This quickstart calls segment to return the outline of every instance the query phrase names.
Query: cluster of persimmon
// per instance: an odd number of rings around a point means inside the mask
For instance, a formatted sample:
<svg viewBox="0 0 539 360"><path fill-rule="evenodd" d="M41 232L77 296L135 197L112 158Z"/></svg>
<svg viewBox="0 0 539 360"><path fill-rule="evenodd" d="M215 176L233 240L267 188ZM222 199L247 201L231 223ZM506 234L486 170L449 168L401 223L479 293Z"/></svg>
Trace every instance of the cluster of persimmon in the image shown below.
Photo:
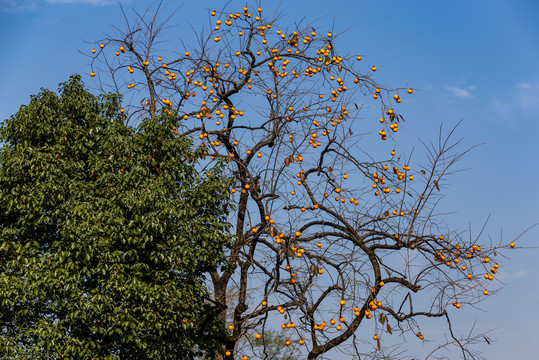
<svg viewBox="0 0 539 360"><path fill-rule="evenodd" d="M313 325L313 330L318 331L324 331L328 325L324 320L321 323ZM369 309L372 311L382 306L382 303L373 299L369 304ZM281 329L286 329L295 328L296 324L293 322L288 322L281 325ZM335 327L336 330L339 331L343 329L342 324L346 322L345 318L341 316L338 320L340 322ZM355 317L360 316L360 308L358 307L353 308ZM366 318L368 319L372 318L372 314L369 310L365 310L364 313ZM277 310L282 314L285 312L284 308L278 305ZM338 322L334 319L329 320L329 324L334 325ZM262 338L262 334L258 333L254 335L256 339ZM267 301L263 300L261 304L263 307L267 306ZM346 302L345 300L340 300L340 305L344 306ZM301 339L297 342L302 345L306 342ZM287 266L287 271L291 267Z"/></svg>
<svg viewBox="0 0 539 360"><path fill-rule="evenodd" d="M232 356L232 352L228 350L225 353L226 356L228 357ZM241 360L248 360L248 357L245 355L241 357Z"/></svg>
<svg viewBox="0 0 539 360"><path fill-rule="evenodd" d="M295 328L296 324L293 322L287 322L289 323L285 323L281 325L281 328L284 329L291 328Z"/></svg>
<svg viewBox="0 0 539 360"><path fill-rule="evenodd" d="M462 257L469 261L472 259L476 258L476 254L482 250L481 246L475 244L467 250L462 249L460 245L456 244L452 253L448 250L444 249L435 253L434 260L441 263L445 263L447 267L459 269L464 272L469 268L465 265L460 266L461 258ZM499 264L496 263L489 268L490 273L488 272L483 275L486 280L493 280L494 278L493 274L496 274L499 268ZM491 260L487 255L479 260L482 264L490 264ZM452 304L457 308L461 308L461 304L455 300ZM475 276L471 273L467 273L466 278L471 280ZM489 291L485 289L483 292L484 295L488 295ZM509 243L510 248L515 246L514 242ZM444 236L440 235L440 240L444 240Z"/></svg>
<svg viewBox="0 0 539 360"><path fill-rule="evenodd" d="M383 176L378 174L378 172L374 172L372 176L375 184L372 184L372 188L375 189L374 195L377 196L381 193L378 191L379 185L385 185L386 181ZM397 179L401 181L406 181L406 173L400 172L397 166L393 166L393 174L397 175ZM388 194L392 191L389 187L383 187L381 192ZM404 171L408 171L412 169L407 165L403 165L402 167ZM400 194L402 190L398 187L395 188L395 193ZM408 178L410 181L414 179L414 175L409 175ZM383 167L384 170L388 170L389 168L386 164ZM392 151L392 155L396 155L394 151Z"/></svg>

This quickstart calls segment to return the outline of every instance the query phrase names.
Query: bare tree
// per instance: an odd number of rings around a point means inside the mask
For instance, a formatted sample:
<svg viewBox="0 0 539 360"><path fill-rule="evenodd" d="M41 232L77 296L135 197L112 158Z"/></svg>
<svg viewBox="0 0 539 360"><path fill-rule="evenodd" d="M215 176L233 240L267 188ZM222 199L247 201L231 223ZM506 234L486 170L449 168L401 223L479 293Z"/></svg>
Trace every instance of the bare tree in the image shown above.
<svg viewBox="0 0 539 360"><path fill-rule="evenodd" d="M130 121L162 111L177 115L176 134L194 138L198 145L207 149L207 162L226 157L229 175L236 180L234 217L234 238L227 252L228 264L209 273L209 285L214 293L211 299L229 325L229 335L222 339L223 351L214 355L215 359L247 358L248 350L237 354L239 341L258 339L267 331L281 325L289 343L299 342L308 359L320 358L332 349L359 359L403 359L409 354L402 345L411 336L422 342L430 336L420 330L423 318L437 318L446 329L447 339L427 357L433 358L455 345L464 359L478 357L472 345L487 338L480 334L459 335L452 330L451 314L462 307L476 304L495 288L492 281L498 271L497 252L512 245L482 243L482 232L476 236L448 228L435 211L448 177L465 151L458 151L453 131L441 132L435 144L425 144L426 159L419 163L397 149L398 130L405 125L397 106L413 89L382 87L373 79L377 67L365 65L359 54L341 54L336 35L315 29L315 23L279 24L280 14L268 16L259 8L244 8L237 11L212 11L208 33L194 31L199 42L172 46L181 53L165 52L161 43L168 19L161 20L162 6L125 18L125 28L104 40L92 56L92 72L97 71L102 90L116 89L126 100L125 120ZM363 105L380 106L380 118L359 120ZM375 128L378 134L359 137L353 133L370 132ZM361 329L375 329L367 338L360 335Z"/></svg>

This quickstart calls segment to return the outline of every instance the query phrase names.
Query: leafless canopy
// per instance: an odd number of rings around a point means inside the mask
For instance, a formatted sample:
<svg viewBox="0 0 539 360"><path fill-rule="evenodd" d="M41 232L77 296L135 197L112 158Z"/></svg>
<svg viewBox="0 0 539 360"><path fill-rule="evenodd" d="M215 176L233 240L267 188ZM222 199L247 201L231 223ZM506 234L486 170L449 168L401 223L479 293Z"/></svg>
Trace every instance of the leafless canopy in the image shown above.
<svg viewBox="0 0 539 360"><path fill-rule="evenodd" d="M420 331L423 318L438 318L446 330L448 340L427 357L445 356L448 346L456 346L464 359L477 357L470 345L484 339L470 334L460 337L452 331L451 313L481 300L498 267L494 260L499 246L478 244L480 236L465 238L463 233L446 228L434 211L448 176L463 153L457 151L458 140L453 141L453 131L441 135L435 144L425 146L427 158L414 166L409 155L386 151L381 157L379 149L390 141L397 143L399 127L406 127L397 105L414 91L410 89L381 87L373 78L376 68L366 66L358 54L340 54L336 35L316 30L314 24L279 25L280 14L270 16L256 8L212 12L208 33L194 31L194 42L174 44L167 54L160 40L175 29L166 27L161 6L125 19L125 30L116 29L114 36L102 40L91 60L102 90L114 89L124 94L127 122L162 111L177 117L177 126L170 130L193 139L197 146L206 147L208 166L218 159L227 163L227 174L236 180L236 206L231 217L235 232L227 253L229 264L210 273L208 278L214 301L231 330L223 341L223 353L215 354L216 359L248 355L250 350L239 346L267 328L283 327L289 341L299 342L308 359L321 358L332 349L359 359L405 359L404 340L420 342L430 336ZM363 105L380 106L380 118L359 120ZM359 137L353 133L370 132L375 134Z"/></svg>

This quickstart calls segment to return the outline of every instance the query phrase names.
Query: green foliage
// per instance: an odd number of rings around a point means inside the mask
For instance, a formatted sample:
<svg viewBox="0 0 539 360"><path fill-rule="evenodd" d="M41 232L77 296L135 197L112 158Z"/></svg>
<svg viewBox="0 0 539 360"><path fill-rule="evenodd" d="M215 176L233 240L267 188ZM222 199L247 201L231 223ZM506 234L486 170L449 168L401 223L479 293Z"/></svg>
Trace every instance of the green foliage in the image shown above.
<svg viewBox="0 0 539 360"><path fill-rule="evenodd" d="M191 150L191 143L171 130L178 119L165 113L143 121L136 129L123 124L118 97L113 95L94 97L84 87L78 75L61 85L59 95L44 89L0 127L0 235L0 358L59 359L189 359L199 355L193 349L213 351L216 329L225 328L217 323L215 311L206 301L203 272L219 265L223 259L223 249L229 242L227 217L229 184L219 176L219 166L210 170L212 175L200 176L195 167L204 157L204 149Z"/></svg>

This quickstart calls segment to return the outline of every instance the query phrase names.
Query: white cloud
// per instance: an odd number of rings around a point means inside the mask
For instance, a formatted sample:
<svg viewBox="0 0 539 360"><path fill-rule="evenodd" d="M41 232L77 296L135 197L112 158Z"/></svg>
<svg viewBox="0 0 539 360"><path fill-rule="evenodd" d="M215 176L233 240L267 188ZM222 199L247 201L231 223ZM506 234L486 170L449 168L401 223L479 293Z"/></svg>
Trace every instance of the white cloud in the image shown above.
<svg viewBox="0 0 539 360"><path fill-rule="evenodd" d="M475 86L471 86L467 88L467 89L454 86L452 87L446 87L446 90L452 93L457 97L464 98L472 98L473 96L470 92L471 90L475 90L476 88Z"/></svg>
<svg viewBox="0 0 539 360"><path fill-rule="evenodd" d="M0 0L0 12L7 13L18 13L26 11L34 11L44 4L57 5L71 4L72 5L86 5L99 6L114 5L118 3L118 0L45 0ZM133 0L121 0L122 3L129 3Z"/></svg>
<svg viewBox="0 0 539 360"><path fill-rule="evenodd" d="M46 1L50 4L87 4L97 6L107 5L111 5L117 3L113 0L48 0Z"/></svg>
<svg viewBox="0 0 539 360"><path fill-rule="evenodd" d="M518 104L521 110L526 112L537 111L539 108L539 97L537 94L539 90L539 83L532 84L524 83L517 83L518 91Z"/></svg>
<svg viewBox="0 0 539 360"><path fill-rule="evenodd" d="M504 272L499 275L502 280L503 281L511 279L517 279L527 277L529 276L529 272L525 269L514 270L512 269L505 269Z"/></svg>
<svg viewBox="0 0 539 360"><path fill-rule="evenodd" d="M528 274L527 270L523 269L521 270L520 270L511 274L511 278L515 278L513 279L519 278L526 277Z"/></svg>
<svg viewBox="0 0 539 360"><path fill-rule="evenodd" d="M504 92L500 92L493 96L491 102L490 107L494 110L493 115L504 120L513 123L517 123L516 119L528 116L537 119L537 114L539 111L539 96L536 95L539 93L539 81L534 80L526 83L514 83L514 85L508 88Z"/></svg>
<svg viewBox="0 0 539 360"><path fill-rule="evenodd" d="M36 9L38 1L34 0L0 0L0 12L10 13L14 13L26 11L31 11Z"/></svg>
<svg viewBox="0 0 539 360"><path fill-rule="evenodd" d="M533 86L529 84L525 83L517 83L517 87L524 89L531 89Z"/></svg>

